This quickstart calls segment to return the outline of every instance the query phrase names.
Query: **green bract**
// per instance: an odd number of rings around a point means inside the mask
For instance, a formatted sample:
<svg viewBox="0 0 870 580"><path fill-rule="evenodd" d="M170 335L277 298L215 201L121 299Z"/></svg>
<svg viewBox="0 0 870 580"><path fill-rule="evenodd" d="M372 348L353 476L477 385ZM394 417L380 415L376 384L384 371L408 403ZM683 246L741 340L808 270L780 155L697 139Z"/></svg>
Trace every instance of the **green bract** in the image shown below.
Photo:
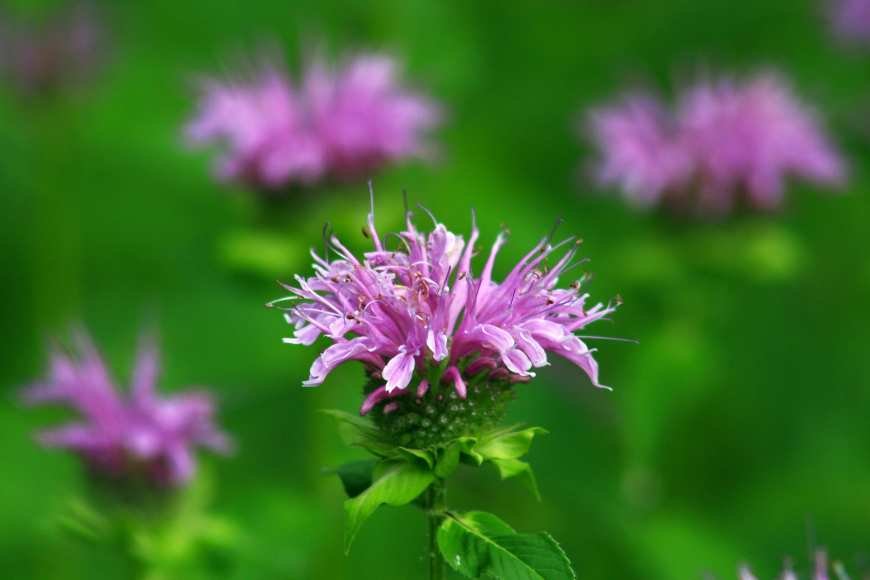
<svg viewBox="0 0 870 580"><path fill-rule="evenodd" d="M390 407L381 405L372 410L371 414L374 424L395 444L418 448L447 445L451 441L462 436L477 436L498 423L503 417L507 403L515 397L513 384L507 381L492 381L484 383L470 385L465 399L460 398L454 389L441 386L430 388L423 397L412 397L404 396L391 399ZM374 380L366 390L370 392L380 384Z"/></svg>

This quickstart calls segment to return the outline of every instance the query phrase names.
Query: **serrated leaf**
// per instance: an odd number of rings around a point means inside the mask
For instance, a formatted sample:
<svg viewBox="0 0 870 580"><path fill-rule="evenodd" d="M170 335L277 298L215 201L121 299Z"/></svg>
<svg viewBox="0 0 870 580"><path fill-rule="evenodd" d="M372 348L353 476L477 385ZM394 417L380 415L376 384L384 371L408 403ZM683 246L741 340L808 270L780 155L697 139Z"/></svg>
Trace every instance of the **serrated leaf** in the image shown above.
<svg viewBox="0 0 870 580"><path fill-rule="evenodd" d="M349 552L351 544L362 525L382 504L398 506L410 503L424 491L434 479L434 474L415 463L399 462L386 462L378 465L374 472L374 481L368 488L356 497L346 500L344 504L346 514L345 551Z"/></svg>
<svg viewBox="0 0 870 580"><path fill-rule="evenodd" d="M377 460L360 460L346 463L340 466L334 471L340 479L344 489L349 498L354 498L371 486L373 479L373 472L377 464Z"/></svg>
<svg viewBox="0 0 870 580"><path fill-rule="evenodd" d="M503 580L572 580L577 578L569 560L557 542L548 533L516 533L510 526L494 515L484 512L469 512L465 514L448 514L438 531L437 540L442 555L453 569L469 578L495 578Z"/></svg>

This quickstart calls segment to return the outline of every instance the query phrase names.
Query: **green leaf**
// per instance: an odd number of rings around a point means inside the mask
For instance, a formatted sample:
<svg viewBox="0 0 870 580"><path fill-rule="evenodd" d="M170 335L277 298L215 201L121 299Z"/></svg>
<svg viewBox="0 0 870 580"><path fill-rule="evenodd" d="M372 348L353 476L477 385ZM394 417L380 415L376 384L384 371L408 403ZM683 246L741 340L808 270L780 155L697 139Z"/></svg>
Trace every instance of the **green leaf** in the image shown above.
<svg viewBox="0 0 870 580"><path fill-rule="evenodd" d="M547 434L547 431L539 427L531 427L523 429L512 427L492 432L484 436L475 447L475 451L487 459L518 459L527 454L535 435Z"/></svg>
<svg viewBox="0 0 870 580"><path fill-rule="evenodd" d="M440 478L445 479L451 475L457 468L463 454L471 455L473 452L473 448L476 443L476 438L470 437L461 437L450 442L447 447L442 450L435 466L435 474Z"/></svg>
<svg viewBox="0 0 870 580"><path fill-rule="evenodd" d="M367 419L339 410L324 410L322 412L332 417L338 421L340 434L345 442L350 445L361 447L382 458L408 461L410 462L421 461L430 469L434 468L435 458L432 452L425 450L398 446L389 440Z"/></svg>
<svg viewBox="0 0 870 580"><path fill-rule="evenodd" d="M490 462L495 465L502 480L514 477L522 477L523 482L539 501L540 495L531 465L519 459L526 455L535 436L548 433L540 427L530 427L521 429L515 426L492 431L483 435L478 443L470 450L465 452L479 465L484 462Z"/></svg>
<svg viewBox="0 0 870 580"><path fill-rule="evenodd" d="M535 476L530 464L521 460L515 459L491 459L490 461L495 465L499 472L500 477L502 480L515 477L521 477L521 481L529 490L534 495L537 500L541 500L540 494Z"/></svg>
<svg viewBox="0 0 870 580"><path fill-rule="evenodd" d="M378 465L374 472L374 481L368 488L356 497L346 500L344 504L346 515L345 550L349 552L352 542L364 522L383 504L398 506L410 503L426 489L434 479L434 474L415 463L399 462L386 462Z"/></svg>
<svg viewBox="0 0 870 580"><path fill-rule="evenodd" d="M334 472L337 474L341 481L344 489L349 498L354 498L371 486L373 479L373 472L377 462L376 460L360 460L346 463L337 468Z"/></svg>
<svg viewBox="0 0 870 580"><path fill-rule="evenodd" d="M339 410L323 410L322 412L332 417L338 421L340 434L345 442L349 445L361 447L380 457L388 457L397 455L396 447L384 438L374 425L367 420L355 415Z"/></svg>
<svg viewBox="0 0 870 580"><path fill-rule="evenodd" d="M494 515L484 512L469 512L464 514L449 513L438 530L437 539L442 556L456 571L470 578L494 578L506 580L553 580L576 579L576 575L565 553L554 539L547 533L517 533L507 524Z"/></svg>
<svg viewBox="0 0 870 580"><path fill-rule="evenodd" d="M404 458L411 461L420 460L430 469L432 469L435 463L435 459L432 453L428 451L414 448L401 447L397 447L396 450L395 458L400 459Z"/></svg>

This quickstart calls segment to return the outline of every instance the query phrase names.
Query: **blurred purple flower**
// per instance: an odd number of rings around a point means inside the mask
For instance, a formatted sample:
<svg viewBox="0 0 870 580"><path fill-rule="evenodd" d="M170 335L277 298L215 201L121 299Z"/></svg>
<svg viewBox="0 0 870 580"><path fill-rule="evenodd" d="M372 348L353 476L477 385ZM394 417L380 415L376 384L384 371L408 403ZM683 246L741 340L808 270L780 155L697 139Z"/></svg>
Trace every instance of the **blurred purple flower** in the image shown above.
<svg viewBox="0 0 870 580"><path fill-rule="evenodd" d="M845 170L839 155L826 140L812 113L797 101L785 83L774 75L761 75L741 85L726 80L698 85L685 93L677 113L684 146L695 155L696 176L700 183L701 202L715 211L727 210L733 206L737 196L744 195L751 206L762 209L772 209L781 206L785 186L784 181L788 176L795 176L820 184L834 185L842 183L845 178Z"/></svg>
<svg viewBox="0 0 870 580"><path fill-rule="evenodd" d="M137 357L130 390L126 396L114 385L100 355L88 337L82 333L76 337L77 355L66 355L57 350L52 353L49 377L29 387L24 394L24 400L29 404L57 403L68 407L81 415L81 421L40 433L37 438L45 446L66 449L77 453L98 472L115 477L134 476L142 471L151 482L173 486L182 485L193 477L195 470L194 447L201 446L220 453L228 453L232 447L231 441L213 424L214 404L208 393L190 391L167 397L159 397L155 388L158 371L158 354L152 342L145 339Z"/></svg>
<svg viewBox="0 0 870 580"><path fill-rule="evenodd" d="M630 201L638 205L647 206L656 204L667 191L687 184L692 169L690 157L675 137L676 132L673 122L655 98L641 95L629 95L619 103L591 111L589 116L591 132L601 151L601 159L597 171L598 181L603 184L621 187Z"/></svg>
<svg viewBox="0 0 870 580"><path fill-rule="evenodd" d="M836 561L833 566L829 566L827 554L822 550L816 551L813 573L810 580L849 580L843 565ZM799 580L799 577L794 570L791 564L787 562L783 571L778 578L780 580ZM758 580L747 565L741 565L738 571L739 580Z"/></svg>
<svg viewBox="0 0 870 580"><path fill-rule="evenodd" d="M756 209L776 209L782 204L786 179L793 176L824 185L840 185L845 179L845 164L824 135L812 112L798 102L786 84L777 75L761 74L741 84L727 79L698 83L684 91L674 113L668 114L656 100L633 97L616 106L594 110L590 115L591 137L601 152L598 179L604 185L618 185L632 201L648 205L660 203L693 208L705 213L720 214L729 211L742 202Z"/></svg>
<svg viewBox="0 0 870 580"><path fill-rule="evenodd" d="M566 358L583 369L596 387L601 387L593 351L574 333L615 311L615 306L585 306L588 295L580 291L581 280L563 288L557 286L559 276L576 266L577 243L572 237L552 246L549 238L542 239L499 283L492 278L496 255L507 239L503 233L498 234L481 273L475 277L470 264L480 232L474 224L468 243L438 222L429 234L417 231L408 212L405 230L396 235L401 242L398 250L388 250L376 230L372 211L366 231L374 243L374 250L357 259L335 236L329 242L340 258L330 262L313 253L315 276L307 279L297 275L295 286L284 286L292 295L272 302L299 301L284 316L295 328L294 337L284 339L285 343L310 345L323 334L333 342L314 362L305 386L317 386L338 366L350 360L362 361L371 377L384 383L363 402L362 415L379 403L400 395L424 396L433 380L453 387L460 398L465 398L468 380L523 382L534 376L532 369L548 365L547 352ZM563 247L566 251L548 267L546 261Z"/></svg>
<svg viewBox="0 0 870 580"><path fill-rule="evenodd" d="M828 0L828 7L829 15L834 32L840 39L846 42L856 44L870 44L870 0Z"/></svg>
<svg viewBox="0 0 870 580"><path fill-rule="evenodd" d="M7 15L0 14L0 75L21 93L28 95L50 93L90 77L103 61L105 50L105 32L91 3L79 2L40 23L27 23L14 20Z"/></svg>
<svg viewBox="0 0 870 580"><path fill-rule="evenodd" d="M263 64L251 79L234 81L208 80L202 83L202 95L198 112L186 127L187 139L196 146L220 143L224 150L216 165L216 173L221 180L241 182L256 189L275 190L297 185L308 186L327 179L346 180L367 176L387 164L413 157L428 158L433 153L424 140L428 132L439 123L439 108L425 97L401 86L396 62L388 56L359 54L335 69L330 69L320 57L308 62L299 87L295 86L275 62Z"/></svg>

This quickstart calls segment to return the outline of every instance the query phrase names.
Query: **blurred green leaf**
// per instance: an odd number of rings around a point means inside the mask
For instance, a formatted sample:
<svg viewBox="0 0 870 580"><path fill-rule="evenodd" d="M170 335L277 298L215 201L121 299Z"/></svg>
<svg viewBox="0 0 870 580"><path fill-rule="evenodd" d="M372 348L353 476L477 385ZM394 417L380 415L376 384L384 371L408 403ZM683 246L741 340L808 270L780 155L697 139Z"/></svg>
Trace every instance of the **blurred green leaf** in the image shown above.
<svg viewBox="0 0 870 580"><path fill-rule="evenodd" d="M448 514L439 529L437 538L440 551L452 568L469 578L491 578L515 580L548 580L575 579L576 575L567 556L556 541L548 533L516 533L514 529L496 516L485 512L474 511L463 514Z"/></svg>
<svg viewBox="0 0 870 580"><path fill-rule="evenodd" d="M307 248L297 240L289 238L286 233L278 233L261 230L235 231L224 236L220 243L219 250L222 259L230 268L272 279L285 276L294 270Z"/></svg>

